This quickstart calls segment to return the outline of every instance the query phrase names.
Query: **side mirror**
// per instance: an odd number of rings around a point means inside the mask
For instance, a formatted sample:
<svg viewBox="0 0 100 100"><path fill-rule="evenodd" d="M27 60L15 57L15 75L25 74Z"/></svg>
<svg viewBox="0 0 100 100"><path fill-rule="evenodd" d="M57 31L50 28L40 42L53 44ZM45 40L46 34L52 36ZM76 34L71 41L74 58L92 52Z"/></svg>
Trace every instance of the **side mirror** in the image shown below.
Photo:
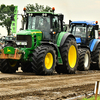
<svg viewBox="0 0 100 100"><path fill-rule="evenodd" d="M67 32L65 31L67 31L67 27L64 21L63 23L63 31Z"/></svg>
<svg viewBox="0 0 100 100"><path fill-rule="evenodd" d="M94 28L94 30L99 30L99 25L95 25Z"/></svg>
<svg viewBox="0 0 100 100"><path fill-rule="evenodd" d="M63 26L63 29L66 33L67 29L67 26Z"/></svg>
<svg viewBox="0 0 100 100"><path fill-rule="evenodd" d="M64 17L63 14L60 14L59 16L59 20L63 20Z"/></svg>
<svg viewBox="0 0 100 100"><path fill-rule="evenodd" d="M69 20L69 28L71 26L71 22L73 21Z"/></svg>

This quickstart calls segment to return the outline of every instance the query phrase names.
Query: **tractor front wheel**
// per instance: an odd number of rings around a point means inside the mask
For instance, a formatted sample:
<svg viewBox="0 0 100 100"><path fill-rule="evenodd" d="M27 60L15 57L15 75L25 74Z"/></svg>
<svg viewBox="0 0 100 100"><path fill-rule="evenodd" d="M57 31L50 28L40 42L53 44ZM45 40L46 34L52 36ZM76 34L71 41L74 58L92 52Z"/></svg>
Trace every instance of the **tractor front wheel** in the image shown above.
<svg viewBox="0 0 100 100"><path fill-rule="evenodd" d="M3 59L1 63L0 69L2 73L15 73L16 71L17 69L18 71L19 63L19 62L15 60L9 60Z"/></svg>
<svg viewBox="0 0 100 100"><path fill-rule="evenodd" d="M90 51L86 49L79 49L79 61L78 70L82 71L86 71L90 69L90 65L91 61Z"/></svg>
<svg viewBox="0 0 100 100"><path fill-rule="evenodd" d="M31 62L33 70L36 74L43 75L49 75L53 74L54 70L55 70L56 62L56 52L52 46L48 46L42 45L41 46L36 48L33 53L32 56L32 62Z"/></svg>

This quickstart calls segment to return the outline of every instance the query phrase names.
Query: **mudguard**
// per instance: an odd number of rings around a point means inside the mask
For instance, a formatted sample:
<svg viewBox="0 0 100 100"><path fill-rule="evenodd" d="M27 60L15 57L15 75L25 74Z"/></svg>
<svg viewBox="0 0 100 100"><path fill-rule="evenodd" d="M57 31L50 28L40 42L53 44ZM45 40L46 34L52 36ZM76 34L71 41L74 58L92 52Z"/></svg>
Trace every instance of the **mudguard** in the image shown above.
<svg viewBox="0 0 100 100"><path fill-rule="evenodd" d="M92 39L89 44L89 47L91 52L95 51L96 48L100 42L100 39Z"/></svg>
<svg viewBox="0 0 100 100"><path fill-rule="evenodd" d="M58 37L57 42L57 46L60 47L62 46L68 37L71 37L75 39L75 38L71 33L61 32Z"/></svg>
<svg viewBox="0 0 100 100"><path fill-rule="evenodd" d="M58 55L58 49L57 45L52 42L45 41L41 41L41 44L48 45L52 45L55 49Z"/></svg>

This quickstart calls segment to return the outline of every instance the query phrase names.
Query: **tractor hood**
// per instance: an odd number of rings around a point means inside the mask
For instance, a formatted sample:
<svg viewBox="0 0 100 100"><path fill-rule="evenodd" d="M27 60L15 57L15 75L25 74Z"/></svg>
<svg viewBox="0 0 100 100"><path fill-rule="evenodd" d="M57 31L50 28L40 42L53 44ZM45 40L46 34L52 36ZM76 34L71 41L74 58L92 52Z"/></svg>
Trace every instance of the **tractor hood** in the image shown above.
<svg viewBox="0 0 100 100"><path fill-rule="evenodd" d="M38 30L23 30L19 32L18 31L17 35L32 35L38 33L40 33L41 35L42 31Z"/></svg>
<svg viewBox="0 0 100 100"><path fill-rule="evenodd" d="M19 47L24 48L25 48L25 47L29 49L29 48L33 50L35 47L36 49L36 46L40 44L41 39L42 41L43 34L42 36L42 31L38 30L23 30L17 33L16 43Z"/></svg>
<svg viewBox="0 0 100 100"><path fill-rule="evenodd" d="M21 48L19 49L25 53L23 57L23 59L28 59L28 55L32 52L34 52L31 50L33 50L42 43L39 41L41 41L43 36L41 31L39 30L23 30L17 33L16 43L18 47L19 48Z"/></svg>

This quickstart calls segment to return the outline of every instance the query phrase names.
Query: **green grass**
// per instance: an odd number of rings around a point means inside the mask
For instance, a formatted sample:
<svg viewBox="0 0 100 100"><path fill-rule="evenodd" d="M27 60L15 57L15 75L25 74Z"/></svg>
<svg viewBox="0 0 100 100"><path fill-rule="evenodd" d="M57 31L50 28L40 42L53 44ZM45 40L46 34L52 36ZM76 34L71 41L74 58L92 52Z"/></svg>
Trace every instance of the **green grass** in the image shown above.
<svg viewBox="0 0 100 100"><path fill-rule="evenodd" d="M95 96L94 96L90 98L86 98L80 100L95 100ZM98 97L97 95L97 100L100 100L100 94Z"/></svg>

